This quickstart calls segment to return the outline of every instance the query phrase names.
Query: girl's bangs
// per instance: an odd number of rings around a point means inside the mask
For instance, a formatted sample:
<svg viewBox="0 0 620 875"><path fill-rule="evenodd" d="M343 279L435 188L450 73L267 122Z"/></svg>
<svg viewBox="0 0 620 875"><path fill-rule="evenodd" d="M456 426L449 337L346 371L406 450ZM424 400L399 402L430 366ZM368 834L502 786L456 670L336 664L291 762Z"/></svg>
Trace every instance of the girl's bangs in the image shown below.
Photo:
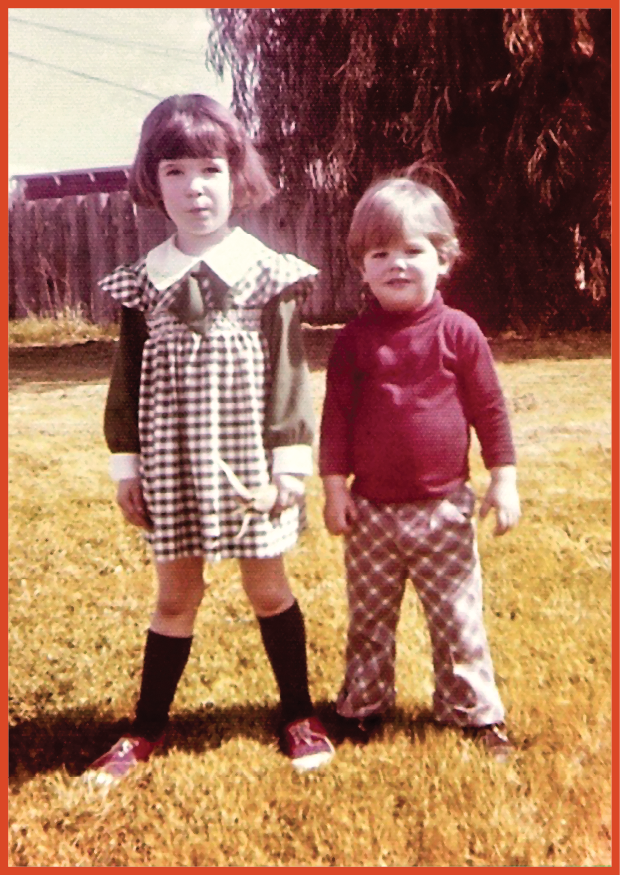
<svg viewBox="0 0 620 875"><path fill-rule="evenodd" d="M222 128L211 120L206 118L198 119L184 115L178 115L171 118L167 126L158 133L151 142L149 150L154 161L181 159L179 158L227 157L228 138Z"/></svg>

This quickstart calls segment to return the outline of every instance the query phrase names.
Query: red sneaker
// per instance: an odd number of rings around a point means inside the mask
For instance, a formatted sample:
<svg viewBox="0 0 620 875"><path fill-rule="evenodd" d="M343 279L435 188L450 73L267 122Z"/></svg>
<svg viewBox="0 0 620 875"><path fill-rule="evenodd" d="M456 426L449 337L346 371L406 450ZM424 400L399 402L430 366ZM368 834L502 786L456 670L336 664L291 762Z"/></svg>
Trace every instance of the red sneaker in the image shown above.
<svg viewBox="0 0 620 875"><path fill-rule="evenodd" d="M285 726L282 733L282 750L291 759L293 767L298 771L303 772L315 769L331 761L334 755L335 751L324 727L317 717L313 716L294 721Z"/></svg>
<svg viewBox="0 0 620 875"><path fill-rule="evenodd" d="M163 743L164 734L155 741L150 741L140 736L124 736L106 753L93 762L83 775L83 779L90 784L105 785L111 784L125 777L138 763L147 761L157 747Z"/></svg>

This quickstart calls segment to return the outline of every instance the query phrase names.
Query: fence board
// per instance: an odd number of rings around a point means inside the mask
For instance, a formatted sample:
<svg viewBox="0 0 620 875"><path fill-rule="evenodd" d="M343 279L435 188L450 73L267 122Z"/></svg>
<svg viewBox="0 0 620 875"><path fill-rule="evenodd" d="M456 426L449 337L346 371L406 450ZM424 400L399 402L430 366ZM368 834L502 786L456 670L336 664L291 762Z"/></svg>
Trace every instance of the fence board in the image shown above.
<svg viewBox="0 0 620 875"><path fill-rule="evenodd" d="M89 274L89 256L83 198L79 197L73 197L64 199L64 245L66 256L66 306L73 308L85 313L90 310L90 285L84 282L84 276Z"/></svg>
<svg viewBox="0 0 620 875"><path fill-rule="evenodd" d="M8 315L10 320L15 318L15 294L14 290L15 284L14 262L11 244L13 230L11 213L9 213L8 220L9 257L8 260Z"/></svg>
<svg viewBox="0 0 620 875"><path fill-rule="evenodd" d="M62 264L64 250L59 200L49 201L46 208L42 202L35 202L35 209L37 240L35 256L38 260L37 272L39 287L39 312L45 315L52 315L63 309L63 290L64 286Z"/></svg>
<svg viewBox="0 0 620 875"><path fill-rule="evenodd" d="M15 318L22 318L30 314L38 312L38 285L33 260L33 255L36 251L34 216L34 203L17 202L14 207L14 232L11 242L16 243L14 255L15 273Z"/></svg>
<svg viewBox="0 0 620 875"><path fill-rule="evenodd" d="M97 193L84 196L86 223L90 256L90 311L89 315L93 322L106 322L106 304L97 284L100 279L108 273L107 243L107 231L105 227L104 204L104 195Z"/></svg>
<svg viewBox="0 0 620 875"><path fill-rule="evenodd" d="M116 192L109 195L109 202L111 210L111 229L115 264L130 263L138 259L139 253L138 232L133 205L124 192Z"/></svg>

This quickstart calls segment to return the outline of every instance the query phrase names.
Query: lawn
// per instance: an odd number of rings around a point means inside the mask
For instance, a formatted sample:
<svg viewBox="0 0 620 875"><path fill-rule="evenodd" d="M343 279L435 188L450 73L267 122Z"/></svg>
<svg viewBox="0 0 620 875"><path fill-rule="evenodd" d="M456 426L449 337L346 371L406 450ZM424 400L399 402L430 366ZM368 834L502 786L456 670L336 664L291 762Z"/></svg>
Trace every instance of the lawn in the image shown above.
<svg viewBox="0 0 620 875"><path fill-rule="evenodd" d="M276 690L234 563L222 563L209 569L209 589L200 612L192 655L176 697L166 751L105 796L81 785L78 774L126 728L138 688L143 643L154 591L149 557L138 531L126 526L115 506L101 429L112 342L104 339L60 347L21 346L11 349L9 429L10 525L10 724L9 865L36 867L300 867L404 867L605 866L611 864L611 368L608 336L575 335L545 340L498 339L492 344L511 411L518 452L523 518L515 532L496 540L489 520L480 525L480 547L485 575L486 620L498 681L518 751L509 765L496 764L455 731L441 731L430 722L432 678L427 632L411 587L406 597L399 632L397 706L384 730L364 749L342 742L330 767L305 777L295 773L273 744ZM321 486L317 476L308 481L309 529L287 561L293 587L306 616L312 693L326 722L341 679L346 618L341 543L323 528ZM307 333L317 413L323 396L325 356L334 332L317 328ZM473 446L473 485L482 492L487 478Z"/></svg>

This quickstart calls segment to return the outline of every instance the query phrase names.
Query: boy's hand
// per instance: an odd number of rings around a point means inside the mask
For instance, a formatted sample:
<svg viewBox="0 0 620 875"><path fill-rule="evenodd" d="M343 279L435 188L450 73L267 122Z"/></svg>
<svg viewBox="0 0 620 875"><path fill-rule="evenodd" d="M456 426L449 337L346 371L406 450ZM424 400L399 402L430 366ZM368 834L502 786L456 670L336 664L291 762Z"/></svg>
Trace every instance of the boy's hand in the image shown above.
<svg viewBox="0 0 620 875"><path fill-rule="evenodd" d="M481 504L479 515L481 519L485 518L491 509L495 508L496 518L496 524L494 532L496 536L502 535L514 527L520 518L520 504L516 481L516 470L514 466L505 466L492 469L491 474L491 481Z"/></svg>
<svg viewBox="0 0 620 875"><path fill-rule="evenodd" d="M117 497L117 502L120 507L124 517L131 524L147 529L151 529L152 525L145 502L140 477L123 479L118 482Z"/></svg>
<svg viewBox="0 0 620 875"><path fill-rule="evenodd" d="M346 478L339 475L330 475L323 478L325 497L325 502L323 515L325 524L331 535L340 535L349 533L355 524L357 517L357 510L346 483Z"/></svg>

